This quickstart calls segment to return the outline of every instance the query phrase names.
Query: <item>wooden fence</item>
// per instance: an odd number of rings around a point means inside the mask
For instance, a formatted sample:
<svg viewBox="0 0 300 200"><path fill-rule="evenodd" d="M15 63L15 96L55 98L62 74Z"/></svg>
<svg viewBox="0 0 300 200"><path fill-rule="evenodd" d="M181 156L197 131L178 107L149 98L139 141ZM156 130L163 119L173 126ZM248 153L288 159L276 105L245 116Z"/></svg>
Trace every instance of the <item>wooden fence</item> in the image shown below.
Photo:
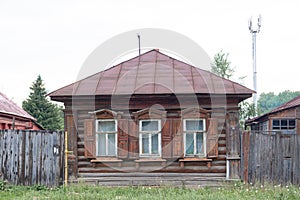
<svg viewBox="0 0 300 200"><path fill-rule="evenodd" d="M257 182L261 184L267 183L276 184L280 184L284 185L291 184L300 185L300 135L290 134L265 134L261 133L243 132L241 139L241 178L246 182L253 183Z"/></svg>
<svg viewBox="0 0 300 200"><path fill-rule="evenodd" d="M45 185L52 186L61 184L63 175L63 156L64 132L32 131L22 131L18 130L14 131L10 130L0 130L0 178L2 178L13 184L30 185Z"/></svg>

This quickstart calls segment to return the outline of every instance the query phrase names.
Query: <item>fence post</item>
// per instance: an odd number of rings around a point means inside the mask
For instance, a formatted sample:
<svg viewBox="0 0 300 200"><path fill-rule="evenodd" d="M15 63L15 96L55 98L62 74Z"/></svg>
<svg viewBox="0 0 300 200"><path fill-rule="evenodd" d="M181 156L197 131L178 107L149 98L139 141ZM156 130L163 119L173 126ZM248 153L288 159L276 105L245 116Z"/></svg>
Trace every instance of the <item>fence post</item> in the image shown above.
<svg viewBox="0 0 300 200"><path fill-rule="evenodd" d="M233 111L228 111L227 116L228 119L226 125L226 145L227 149L226 162L226 178L229 179L240 179L240 142L239 125L239 121L238 110L231 110Z"/></svg>
<svg viewBox="0 0 300 200"><path fill-rule="evenodd" d="M250 139L250 132L248 131L244 131L246 132L242 132L242 136L241 151L242 151L241 156L242 163L241 164L241 177L244 182L248 183L248 177L249 169L248 171L249 161L249 157Z"/></svg>

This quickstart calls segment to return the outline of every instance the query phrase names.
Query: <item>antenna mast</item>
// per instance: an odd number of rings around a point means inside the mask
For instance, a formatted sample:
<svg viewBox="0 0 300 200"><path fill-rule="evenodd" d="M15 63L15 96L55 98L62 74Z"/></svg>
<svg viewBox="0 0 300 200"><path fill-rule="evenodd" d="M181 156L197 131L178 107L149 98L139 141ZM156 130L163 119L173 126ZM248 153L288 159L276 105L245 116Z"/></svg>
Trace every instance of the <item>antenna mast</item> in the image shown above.
<svg viewBox="0 0 300 200"><path fill-rule="evenodd" d="M139 33L137 35L138 39L138 43L139 53L139 57L141 55L141 51L140 42L140 37Z"/></svg>
<svg viewBox="0 0 300 200"><path fill-rule="evenodd" d="M261 15L259 15L259 17L257 21L257 27L255 28L253 28L252 23L252 16L249 20L248 25L249 30L252 35L252 52L253 70L253 87L256 92L257 92L257 78L256 61L256 34L260 32L261 24ZM256 109L257 107L257 93L253 95L253 101Z"/></svg>

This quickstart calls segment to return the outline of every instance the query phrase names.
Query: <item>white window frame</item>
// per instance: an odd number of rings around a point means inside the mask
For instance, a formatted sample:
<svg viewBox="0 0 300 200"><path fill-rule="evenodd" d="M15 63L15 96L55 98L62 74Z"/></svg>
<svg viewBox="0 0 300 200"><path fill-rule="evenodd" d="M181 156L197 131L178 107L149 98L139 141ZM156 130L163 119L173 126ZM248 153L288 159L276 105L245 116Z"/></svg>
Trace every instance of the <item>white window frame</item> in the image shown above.
<svg viewBox="0 0 300 200"><path fill-rule="evenodd" d="M183 128L184 134L183 133L184 144L184 157L205 157L206 155L206 121L204 118L199 118L197 119L184 119L183 122L184 130ZM186 154L186 134L188 133L193 133L194 139L194 154ZM203 130L197 130L199 131L191 130L187 130L186 127L186 122L189 121L195 121L195 120L199 121L203 121ZM196 134L202 133L203 135L203 153L201 154L197 154L196 151L197 153L196 145L197 147Z"/></svg>
<svg viewBox="0 0 300 200"><path fill-rule="evenodd" d="M118 128L117 120L113 119L99 119L95 121L96 125L96 136L95 134L96 140L96 156L99 157L117 157L117 152L118 148L117 143L118 145L118 131L117 126ZM97 123L102 121L114 121L115 123L115 131L112 131L100 132L98 128L99 124L100 123ZM98 139L97 135L99 135L100 134L105 134L105 143L106 147L105 151L105 155L99 155L98 143ZM115 155L108 155L108 144L109 146L108 134L115 134Z"/></svg>
<svg viewBox="0 0 300 200"><path fill-rule="evenodd" d="M140 157L161 157L161 120L159 119L147 119L145 120L139 120L139 153ZM146 121L157 121L158 123L158 130L156 131L142 131L142 123ZM142 138L143 134L149 134L149 154L142 153ZM153 134L158 134L158 154L152 154L152 139L151 135Z"/></svg>

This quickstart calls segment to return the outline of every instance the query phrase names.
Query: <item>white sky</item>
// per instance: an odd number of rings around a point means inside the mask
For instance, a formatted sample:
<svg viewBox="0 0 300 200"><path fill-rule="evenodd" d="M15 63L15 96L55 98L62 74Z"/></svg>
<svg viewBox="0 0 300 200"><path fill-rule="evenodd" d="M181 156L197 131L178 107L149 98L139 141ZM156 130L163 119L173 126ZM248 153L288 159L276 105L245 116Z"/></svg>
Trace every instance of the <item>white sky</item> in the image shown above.
<svg viewBox="0 0 300 200"><path fill-rule="evenodd" d="M77 0L53 1L30 0L24 1L0 0L0 63L1 69L0 90L20 105L22 101L26 99L30 92L29 88L39 73L45 83L46 89L50 92L75 81L82 64L92 51L103 42L112 37L123 32L141 28L160 28L172 30L183 34L196 42L208 53L211 58L222 49L229 54L229 59L236 70L236 76L247 76L245 83L247 87L252 88L252 39L248 29L248 20L252 15L254 22L260 12L262 16L262 24L261 31L257 36L257 56L258 92L279 92L287 89L292 90L299 90L300 66L298 59L300 40L300 0L274 0L270 1L254 0L240 1L236 0L186 1L153 0L149 1L131 0L91 1Z"/></svg>

